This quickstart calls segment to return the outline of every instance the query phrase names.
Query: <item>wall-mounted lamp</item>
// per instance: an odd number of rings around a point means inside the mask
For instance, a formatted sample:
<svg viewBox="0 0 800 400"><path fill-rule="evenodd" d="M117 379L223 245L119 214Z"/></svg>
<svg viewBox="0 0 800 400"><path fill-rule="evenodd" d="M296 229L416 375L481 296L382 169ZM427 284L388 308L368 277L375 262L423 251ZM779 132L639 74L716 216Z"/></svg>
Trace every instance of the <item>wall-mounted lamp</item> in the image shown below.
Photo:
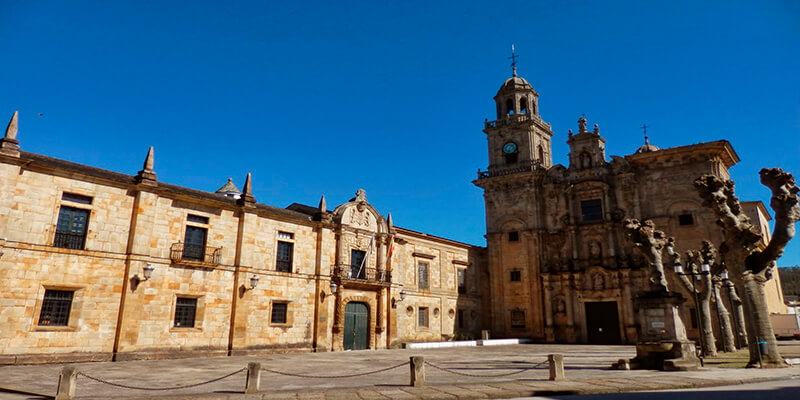
<svg viewBox="0 0 800 400"><path fill-rule="evenodd" d="M249 287L244 287L246 286L242 285L243 292L247 292L246 291L255 289L257 286L259 281L259 277L256 275L254 275L250 278L249 283Z"/></svg>
<svg viewBox="0 0 800 400"><path fill-rule="evenodd" d="M399 293L400 298L399 299L392 298L392 308L397 308L397 304L405 300L406 294L407 294L405 290L401 290Z"/></svg>
<svg viewBox="0 0 800 400"><path fill-rule="evenodd" d="M723 280L728 280L729 278L727 270L723 270L720 274L720 278Z"/></svg>
<svg viewBox="0 0 800 400"><path fill-rule="evenodd" d="M145 281L150 279L155 268L150 264L149 263L144 267L143 268L143 276L142 280Z"/></svg>
<svg viewBox="0 0 800 400"><path fill-rule="evenodd" d="M331 281L330 285L331 293L334 294L336 293L338 289L338 285L334 282L336 281Z"/></svg>

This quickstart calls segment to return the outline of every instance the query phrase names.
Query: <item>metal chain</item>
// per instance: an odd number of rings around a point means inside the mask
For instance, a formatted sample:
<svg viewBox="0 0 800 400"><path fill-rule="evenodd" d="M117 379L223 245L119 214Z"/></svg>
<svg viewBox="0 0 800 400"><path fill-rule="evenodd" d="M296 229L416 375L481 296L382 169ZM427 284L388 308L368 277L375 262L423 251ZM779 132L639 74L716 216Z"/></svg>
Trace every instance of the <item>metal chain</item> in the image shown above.
<svg viewBox="0 0 800 400"><path fill-rule="evenodd" d="M397 368L409 364L409 362L407 361L400 364L394 366L373 371L352 374L342 375L309 375L289 373L269 369L261 367L261 370L281 375L297 377L306 378L318 378L322 379L329 378L348 378L368 375L383 372Z"/></svg>
<svg viewBox="0 0 800 400"><path fill-rule="evenodd" d="M446 368L438 366L427 361L425 363L436 369L437 369L454 374L459 375L473 377L502 377L509 376L517 374L533 369L535 369L544 364L548 362L546 361L537 364L530 368L513 368L520 370L508 373L487 375L483 374L472 374L460 372L454 370L450 368Z"/></svg>
<svg viewBox="0 0 800 400"><path fill-rule="evenodd" d="M145 387L140 387L116 383L108 381L88 375L80 371L77 375L86 377L86 378L105 384L117 387L129 389L154 391L173 390L183 389L195 387L215 382L232 376L247 370L247 368L243 368L221 377L198 383L174 387L155 388Z"/></svg>

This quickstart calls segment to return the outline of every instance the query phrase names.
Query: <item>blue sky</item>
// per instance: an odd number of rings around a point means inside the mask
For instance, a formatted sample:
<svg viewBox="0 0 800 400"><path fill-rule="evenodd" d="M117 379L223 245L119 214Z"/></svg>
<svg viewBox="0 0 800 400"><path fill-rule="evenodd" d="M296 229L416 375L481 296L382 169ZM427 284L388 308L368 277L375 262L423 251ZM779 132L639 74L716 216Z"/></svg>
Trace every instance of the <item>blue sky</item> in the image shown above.
<svg viewBox="0 0 800 400"><path fill-rule="evenodd" d="M284 207L295 201L315 205L324 193L330 206L347 201L361 187L381 213L391 212L397 225L475 244L485 244L482 192L471 184L478 168L486 169L487 159L483 120L495 118L492 97L510 73L507 59L512 42L519 52L519 72L540 92L540 113L554 128L553 162L566 164L566 134L581 113L601 127L609 155L628 155L643 143L640 126L646 122L652 143L662 148L721 139L730 140L742 161L731 170L740 199L768 201L769 192L758 183L758 169L774 165L800 175L800 1L667 1L393 2L183 2L20 1L0 0L0 55L0 116L20 110L20 141L24 150L131 174L139 170L148 146L156 146L156 171L162 181L214 192L231 176L240 187L247 172L253 172L255 195L259 202ZM800 237L791 244L779 265L800 265Z"/></svg>

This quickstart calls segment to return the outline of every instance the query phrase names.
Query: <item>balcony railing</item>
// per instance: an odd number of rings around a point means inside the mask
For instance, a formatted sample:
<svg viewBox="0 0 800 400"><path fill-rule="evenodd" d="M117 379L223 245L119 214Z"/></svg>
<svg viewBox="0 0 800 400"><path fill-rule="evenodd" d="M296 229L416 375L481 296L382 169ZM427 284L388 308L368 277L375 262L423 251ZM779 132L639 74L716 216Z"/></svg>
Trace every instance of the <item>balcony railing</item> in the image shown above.
<svg viewBox="0 0 800 400"><path fill-rule="evenodd" d="M500 167L489 167L487 171L478 170L478 179L482 179L492 177L503 176L523 172L530 172L543 167L540 161L532 161L525 164L519 164Z"/></svg>
<svg viewBox="0 0 800 400"><path fill-rule="evenodd" d="M522 113L516 114L507 115L500 119L492 121L485 121L485 128L496 128L516 123L530 121L535 121L541 124L546 125L549 129L550 124L543 121L540 116L530 113Z"/></svg>
<svg viewBox="0 0 800 400"><path fill-rule="evenodd" d="M340 264L332 267L331 276L344 279L386 283L391 282L391 271L380 270L373 268L369 268L365 267L360 269L358 266L354 267L348 264Z"/></svg>
<svg viewBox="0 0 800 400"><path fill-rule="evenodd" d="M53 245L57 247L69 249L74 249L83 250L85 245L85 240L86 236L84 232L72 232L56 231Z"/></svg>
<svg viewBox="0 0 800 400"><path fill-rule="evenodd" d="M195 244L178 242L173 244L171 247L171 260L176 263L189 262L212 264L216 265L220 263L221 253L221 247L213 247Z"/></svg>

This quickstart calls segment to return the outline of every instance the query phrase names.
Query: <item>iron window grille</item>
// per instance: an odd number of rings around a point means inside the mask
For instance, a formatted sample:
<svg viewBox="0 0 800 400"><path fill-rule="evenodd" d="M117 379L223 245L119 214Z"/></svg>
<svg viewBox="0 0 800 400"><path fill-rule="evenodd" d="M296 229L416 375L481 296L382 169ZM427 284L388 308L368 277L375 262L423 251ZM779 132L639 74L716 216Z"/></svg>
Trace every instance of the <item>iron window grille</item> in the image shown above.
<svg viewBox="0 0 800 400"><path fill-rule="evenodd" d="M515 242L519 241L519 232L517 231L510 231L512 232L508 232L508 241L511 242Z"/></svg>
<svg viewBox="0 0 800 400"><path fill-rule="evenodd" d="M419 289L429 289L429 267L428 263L424 262L418 262L418 285Z"/></svg>
<svg viewBox="0 0 800 400"><path fill-rule="evenodd" d="M511 328L525 328L525 310L511 310Z"/></svg>
<svg viewBox="0 0 800 400"><path fill-rule="evenodd" d="M429 309L426 307L421 307L419 308L418 319L418 326L421 327L428 327L429 325Z"/></svg>
<svg viewBox="0 0 800 400"><path fill-rule="evenodd" d="M175 318L174 323L174 327L187 328L192 328L195 326L195 322L197 307L197 298L186 298L178 297L176 303Z"/></svg>
<svg viewBox="0 0 800 400"><path fill-rule="evenodd" d="M521 280L521 271L517 270L512 270L514 271L510 271L510 281L515 282L520 282Z"/></svg>
<svg viewBox="0 0 800 400"><path fill-rule="evenodd" d="M283 272L292 272L293 252L293 243L280 241L279 240L277 248L276 271Z"/></svg>
<svg viewBox="0 0 800 400"><path fill-rule="evenodd" d="M271 313L271 323L276 324L287 324L287 317L288 303L273 303Z"/></svg>
<svg viewBox="0 0 800 400"><path fill-rule="evenodd" d="M54 290L46 289L45 292L38 323L39 326L67 326L69 321L69 316L74 295L74 291L64 290Z"/></svg>
<svg viewBox="0 0 800 400"><path fill-rule="evenodd" d="M90 210L61 205L59 212L54 241L54 247L83 250L84 249Z"/></svg>

